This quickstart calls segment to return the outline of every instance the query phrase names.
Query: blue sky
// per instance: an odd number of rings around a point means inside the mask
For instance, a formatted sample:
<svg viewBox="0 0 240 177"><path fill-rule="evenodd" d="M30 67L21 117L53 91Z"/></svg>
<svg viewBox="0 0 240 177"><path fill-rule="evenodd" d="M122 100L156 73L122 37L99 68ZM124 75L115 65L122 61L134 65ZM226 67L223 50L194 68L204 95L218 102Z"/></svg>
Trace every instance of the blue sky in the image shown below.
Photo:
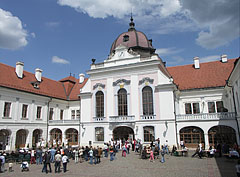
<svg viewBox="0 0 240 177"><path fill-rule="evenodd" d="M149 39L153 39L153 45L160 57L170 66L189 64L193 63L193 59L196 55L200 57L200 62L204 62L216 60L223 54L227 54L229 58L235 58L240 56L239 47L240 27L239 20L239 0L215 0L211 1L207 0L194 1L190 0L112 0L9 0L0 0L0 62L9 65L14 66L17 61L24 61L24 70L34 73L36 67L43 69L43 76L56 80L69 76L70 72L77 77L79 73L84 73L89 70L92 58L96 58L96 62L101 62L107 58L112 44L119 34L128 30L128 24L132 10L136 29L145 33Z"/></svg>

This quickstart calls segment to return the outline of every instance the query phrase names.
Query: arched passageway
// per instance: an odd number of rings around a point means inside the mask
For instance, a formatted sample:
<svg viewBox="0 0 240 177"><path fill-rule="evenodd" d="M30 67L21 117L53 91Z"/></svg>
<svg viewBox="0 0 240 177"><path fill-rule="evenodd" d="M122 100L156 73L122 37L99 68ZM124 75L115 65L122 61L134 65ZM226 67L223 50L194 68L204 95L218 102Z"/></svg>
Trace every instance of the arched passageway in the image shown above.
<svg viewBox="0 0 240 177"><path fill-rule="evenodd" d="M180 130L180 141L184 141L186 147L195 148L197 147L199 143L202 143L203 147L205 146L204 135L204 133L202 129L198 127L192 126L188 127L185 127Z"/></svg>
<svg viewBox="0 0 240 177"><path fill-rule="evenodd" d="M23 129L21 129L17 131L16 136L16 148L23 148L27 146L26 143L28 133L27 130Z"/></svg>
<svg viewBox="0 0 240 177"><path fill-rule="evenodd" d="M37 144L41 141L42 135L42 130L40 129L35 129L33 132L32 142L32 146L35 147L37 147Z"/></svg>
<svg viewBox="0 0 240 177"><path fill-rule="evenodd" d="M120 126L122 127L118 127L113 130L113 140L126 140L130 139L133 140L134 138L134 132L132 128L124 126Z"/></svg>
<svg viewBox="0 0 240 177"><path fill-rule="evenodd" d="M60 129L56 128L55 128L51 130L50 133L50 140L54 146L57 145L61 145L62 143L62 131Z"/></svg>
<svg viewBox="0 0 240 177"><path fill-rule="evenodd" d="M0 150L6 150L6 146L9 145L10 141L9 143L10 139L10 136L11 132L9 130L5 129L1 129L0 132Z"/></svg>
<svg viewBox="0 0 240 177"><path fill-rule="evenodd" d="M69 146L76 145L78 145L78 131L76 129L72 128L68 129L66 131L66 138Z"/></svg>
<svg viewBox="0 0 240 177"><path fill-rule="evenodd" d="M215 126L209 129L208 133L209 145L211 146L215 146L219 143L222 144L226 144L232 146L237 142L236 138L236 134L235 130L231 127L223 125L217 125L219 126Z"/></svg>

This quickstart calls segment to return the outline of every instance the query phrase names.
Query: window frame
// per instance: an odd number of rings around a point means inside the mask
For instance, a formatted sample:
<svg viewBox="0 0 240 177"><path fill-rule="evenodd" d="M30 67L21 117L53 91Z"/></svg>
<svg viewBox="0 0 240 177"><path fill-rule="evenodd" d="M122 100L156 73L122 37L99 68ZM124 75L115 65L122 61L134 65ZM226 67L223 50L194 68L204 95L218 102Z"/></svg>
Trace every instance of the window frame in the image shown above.
<svg viewBox="0 0 240 177"><path fill-rule="evenodd" d="M28 119L28 105L27 104L23 104L22 107L22 119Z"/></svg>
<svg viewBox="0 0 240 177"><path fill-rule="evenodd" d="M155 127L153 126L144 126L143 129L143 136L144 142L148 142L155 141ZM147 131L149 132L144 132ZM152 134L151 132L152 130Z"/></svg>
<svg viewBox="0 0 240 177"><path fill-rule="evenodd" d="M95 116L98 117L104 117L104 100L105 102L104 98L104 94L103 91L97 91L95 94Z"/></svg>
<svg viewBox="0 0 240 177"><path fill-rule="evenodd" d="M126 89L124 88L120 88L117 93L117 100L118 116L128 116L128 94ZM124 93L119 93L122 91L124 91Z"/></svg>
<svg viewBox="0 0 240 177"><path fill-rule="evenodd" d="M37 108L36 119L39 119L37 120L41 119L41 116L42 106L37 106Z"/></svg>
<svg viewBox="0 0 240 177"><path fill-rule="evenodd" d="M53 108L50 108L49 113L49 120L53 120L54 111Z"/></svg>
<svg viewBox="0 0 240 177"><path fill-rule="evenodd" d="M185 104L184 102L185 108L185 114L200 114L201 111L200 104L199 102L186 102ZM197 107L193 106L196 105L197 105ZM195 109L196 108L198 109Z"/></svg>
<svg viewBox="0 0 240 177"><path fill-rule="evenodd" d="M11 111L11 107L12 103L10 102L5 102L4 104L3 117L8 117L9 119Z"/></svg>
<svg viewBox="0 0 240 177"><path fill-rule="evenodd" d="M95 127L95 141L98 142L104 142L104 127ZM101 133L96 133L99 132ZM100 131L97 131L98 130Z"/></svg>
<svg viewBox="0 0 240 177"><path fill-rule="evenodd" d="M154 115L154 109L153 94L153 89L149 86L144 86L142 89L142 111L143 115ZM144 91L144 89L148 89L148 88L151 90ZM146 103L145 101L146 99Z"/></svg>

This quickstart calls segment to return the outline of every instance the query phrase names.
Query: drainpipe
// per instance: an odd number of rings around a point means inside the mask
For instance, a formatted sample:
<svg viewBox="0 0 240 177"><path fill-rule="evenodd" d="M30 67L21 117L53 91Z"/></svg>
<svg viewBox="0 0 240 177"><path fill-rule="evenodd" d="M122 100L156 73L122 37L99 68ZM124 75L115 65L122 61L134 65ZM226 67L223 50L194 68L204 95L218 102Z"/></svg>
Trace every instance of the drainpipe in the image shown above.
<svg viewBox="0 0 240 177"><path fill-rule="evenodd" d="M79 139L78 137L79 141L78 143L79 145L79 149L80 147L81 143L80 145L81 135L81 99L79 95L79 105L80 109L79 107L80 112L79 123Z"/></svg>
<svg viewBox="0 0 240 177"><path fill-rule="evenodd" d="M47 128L46 141L46 145L48 142L48 136L49 122L49 111L50 107L49 107L51 100L52 102L52 98L51 96L47 104Z"/></svg>
<svg viewBox="0 0 240 177"><path fill-rule="evenodd" d="M175 101L176 97L174 91L173 94L174 98L173 96L174 106L174 110L175 124L175 131L176 135L175 133L176 138L177 148L179 148L179 145L177 133L177 125L176 114L176 110Z"/></svg>

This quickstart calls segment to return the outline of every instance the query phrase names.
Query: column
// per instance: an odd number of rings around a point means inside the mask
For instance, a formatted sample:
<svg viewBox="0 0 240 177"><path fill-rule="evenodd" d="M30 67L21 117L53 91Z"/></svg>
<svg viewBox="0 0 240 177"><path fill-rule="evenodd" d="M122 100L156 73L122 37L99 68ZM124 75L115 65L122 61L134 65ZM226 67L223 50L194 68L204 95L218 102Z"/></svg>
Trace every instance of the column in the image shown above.
<svg viewBox="0 0 240 177"><path fill-rule="evenodd" d="M205 149L208 149L209 147L208 134L209 133L204 133L204 137L205 145Z"/></svg>
<svg viewBox="0 0 240 177"><path fill-rule="evenodd" d="M25 148L26 147L29 145L29 148L32 148L32 140L33 132L30 130L28 130L29 132L27 136Z"/></svg>
<svg viewBox="0 0 240 177"><path fill-rule="evenodd" d="M12 131L10 138L10 148L11 150L15 150L16 138L16 131Z"/></svg>

